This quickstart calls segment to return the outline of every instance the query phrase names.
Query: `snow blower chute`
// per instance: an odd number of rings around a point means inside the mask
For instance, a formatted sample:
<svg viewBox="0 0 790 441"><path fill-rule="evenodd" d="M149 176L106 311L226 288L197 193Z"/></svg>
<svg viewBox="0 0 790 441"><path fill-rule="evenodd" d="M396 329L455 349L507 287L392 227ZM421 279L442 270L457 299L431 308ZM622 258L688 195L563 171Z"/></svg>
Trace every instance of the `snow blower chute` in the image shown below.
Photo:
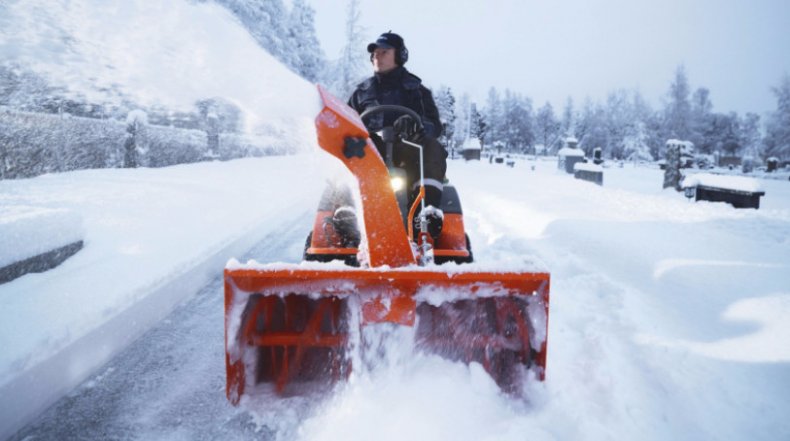
<svg viewBox="0 0 790 441"><path fill-rule="evenodd" d="M327 383L347 377L352 367L347 352L353 332L352 327L384 322L416 327L415 346L453 360L480 363L503 390L516 392L529 370L541 381L545 378L549 291L549 274L545 272L485 271L463 266L426 264L434 256L455 256L458 262L472 261L460 211L446 214L445 229L435 242L422 230L416 245L393 190L387 165L375 147L359 115L319 86L323 108L315 120L319 145L346 165L358 181L367 248L366 259L357 267L315 262L299 264L241 264L233 261L225 268L225 328L227 396L233 405L263 384L280 394L298 394L317 383ZM321 228L322 208L306 245L305 256L328 256L339 257L355 255L359 250L320 237L326 230Z"/></svg>

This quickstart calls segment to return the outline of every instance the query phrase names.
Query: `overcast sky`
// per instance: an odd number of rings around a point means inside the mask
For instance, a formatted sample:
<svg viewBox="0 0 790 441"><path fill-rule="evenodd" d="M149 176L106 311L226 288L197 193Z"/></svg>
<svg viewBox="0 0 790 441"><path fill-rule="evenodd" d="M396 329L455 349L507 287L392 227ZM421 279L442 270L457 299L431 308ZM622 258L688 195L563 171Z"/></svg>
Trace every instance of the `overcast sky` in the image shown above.
<svg viewBox="0 0 790 441"><path fill-rule="evenodd" d="M775 110L776 102L770 88L779 84L784 73L790 73L790 0L386 0L361 0L362 22L371 41L379 34L391 30L402 35L411 54L407 67L433 89L443 84L452 87L457 96L465 92L482 105L491 85L502 91L507 88L531 97L535 109L550 101L558 114L570 95L578 108L586 97L598 101L617 88L638 89L654 107L661 105L678 65L684 64L692 90L702 86L710 89L715 112L762 112ZM343 45L347 1L308 0L315 9L317 33L328 58L337 58Z"/></svg>

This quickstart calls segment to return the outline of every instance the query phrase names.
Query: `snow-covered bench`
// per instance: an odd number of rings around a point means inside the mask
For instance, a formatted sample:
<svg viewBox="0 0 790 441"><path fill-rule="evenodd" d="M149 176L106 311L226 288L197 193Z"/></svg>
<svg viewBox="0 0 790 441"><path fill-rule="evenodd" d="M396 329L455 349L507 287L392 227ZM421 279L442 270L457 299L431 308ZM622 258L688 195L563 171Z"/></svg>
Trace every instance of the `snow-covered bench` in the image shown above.
<svg viewBox="0 0 790 441"><path fill-rule="evenodd" d="M83 245L83 231L81 218L75 213L69 210L24 206L5 206L0 209L0 283L5 283L30 272L42 272L55 267L81 249Z"/></svg>
<svg viewBox="0 0 790 441"><path fill-rule="evenodd" d="M581 162L576 162L573 167L575 178L595 183L599 185L603 185L603 168L599 165Z"/></svg>
<svg viewBox="0 0 790 441"><path fill-rule="evenodd" d="M765 195L757 179L736 176L716 175L705 173L687 175L682 182L682 186L689 197L694 197L696 201L726 202L737 208L752 208L759 209L760 197Z"/></svg>

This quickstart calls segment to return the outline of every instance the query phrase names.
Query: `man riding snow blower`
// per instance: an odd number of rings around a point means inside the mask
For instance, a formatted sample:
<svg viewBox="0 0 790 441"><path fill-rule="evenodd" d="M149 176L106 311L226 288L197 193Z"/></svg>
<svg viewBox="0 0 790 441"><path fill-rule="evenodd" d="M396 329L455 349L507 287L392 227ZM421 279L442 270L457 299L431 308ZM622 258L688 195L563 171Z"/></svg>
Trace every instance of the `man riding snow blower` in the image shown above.
<svg viewBox="0 0 790 441"><path fill-rule="evenodd" d="M428 135L413 137L409 133L429 132L430 112L424 117L409 107L371 102L361 115L319 86L318 91L323 107L316 119L318 146L342 162L357 179L362 223L355 240L342 230L352 224L337 221L339 208L351 206L350 192L332 187L323 196L305 250L306 264L241 264L231 259L225 270L225 326L227 397L235 405L246 395L260 393L262 386L281 394L297 394L316 384L346 378L353 367L348 352L360 333L353 328L384 322L416 327L415 346L453 360L480 363L502 389L517 393L528 372L540 380L545 377L550 274L539 269L486 271L471 265L449 269L434 263L448 262L466 263L472 260L457 193L451 185L434 186L431 181L445 176L429 175L425 153L433 148ZM388 32L368 48L376 61L375 50L390 44L403 65L405 48ZM409 163L396 161L398 148L416 150L418 167L410 175L399 167ZM442 231L431 231L428 206L445 211ZM416 184L414 197L408 197L405 189L393 185L398 178L408 178ZM363 120L382 122L381 134L370 133ZM412 120L392 127L405 114ZM340 259L354 266L324 262ZM442 190L434 197L428 186ZM412 233L415 217L420 229Z"/></svg>
<svg viewBox="0 0 790 441"><path fill-rule="evenodd" d="M382 105L398 105L412 110L420 116L423 127L411 116L396 112L382 112L362 119L371 134L371 138L382 156L387 159L384 140L378 133L385 127L393 127L398 136L393 147L393 164L406 170L412 201L416 198L420 184L419 180L420 160L418 150L404 142L419 143L423 148L425 203L425 213L419 213L427 218L429 233L435 240L441 231L443 222L443 213L440 207L444 180L447 167L447 151L437 140L443 130L439 114L430 90L423 86L420 78L412 74L403 66L408 61L409 53L401 36L391 32L380 34L375 42L370 43L367 47L374 73L372 77L359 84L347 103L360 114L371 108Z"/></svg>

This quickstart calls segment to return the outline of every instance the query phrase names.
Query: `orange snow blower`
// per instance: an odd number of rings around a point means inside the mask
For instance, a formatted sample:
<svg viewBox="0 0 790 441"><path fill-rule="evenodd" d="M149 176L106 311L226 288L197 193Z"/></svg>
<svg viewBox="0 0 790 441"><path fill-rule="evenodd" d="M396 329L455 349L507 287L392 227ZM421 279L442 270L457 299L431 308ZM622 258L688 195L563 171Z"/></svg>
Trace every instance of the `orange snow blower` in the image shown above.
<svg viewBox="0 0 790 441"><path fill-rule="evenodd" d="M227 397L235 406L246 395L254 395L259 387L272 388L278 394L298 394L317 383L327 383L348 377L352 367L348 349L359 332L355 327L384 322L415 327L416 347L454 360L480 363L503 390L516 392L529 371L538 379L544 380L546 362L549 292L548 272L484 271L471 266L437 265L431 261L470 262L472 258L456 193L445 191L458 207L445 215L445 228L435 242L427 233L423 221L415 243L409 225L420 197L406 213L396 198L387 164L372 142L359 114L318 86L323 108L316 119L318 145L344 163L358 181L363 225L362 245L333 240L338 235L324 220L331 215L331 207L319 207L317 219L306 245L303 264L266 264L229 262L225 270L225 330ZM358 267L319 261L336 259L350 261Z"/></svg>

